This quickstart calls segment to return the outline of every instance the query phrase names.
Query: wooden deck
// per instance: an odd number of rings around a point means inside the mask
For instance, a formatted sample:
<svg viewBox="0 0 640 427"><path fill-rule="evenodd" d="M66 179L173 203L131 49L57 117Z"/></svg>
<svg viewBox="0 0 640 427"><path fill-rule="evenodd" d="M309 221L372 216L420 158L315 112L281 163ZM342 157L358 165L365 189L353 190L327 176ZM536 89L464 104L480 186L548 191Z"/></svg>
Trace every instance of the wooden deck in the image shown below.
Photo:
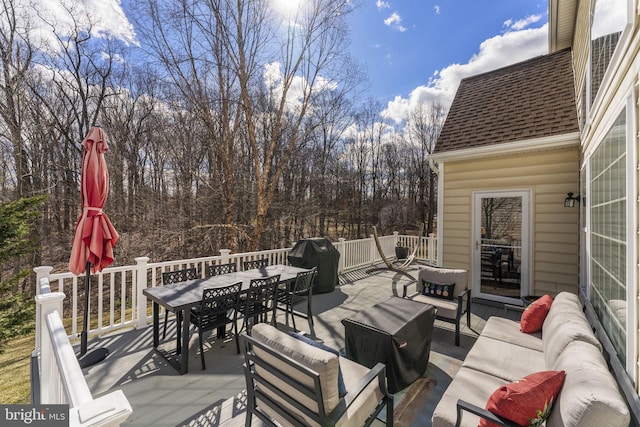
<svg viewBox="0 0 640 427"><path fill-rule="evenodd" d="M245 385L242 369L243 357L235 353L234 341L223 342L209 335L205 347L206 370L201 370L197 334L192 335L189 357L189 372L182 376L152 349L152 327L139 330L120 331L90 342L90 348L105 347L111 352L106 360L86 369L85 375L94 397L118 389L123 390L133 408L133 413L125 424L135 426L244 426L243 392ZM316 334L328 345L338 349L344 348L344 329L341 320L392 296L402 294L402 286L409 278L386 271L371 275L360 270L340 277L341 284L333 293L313 295L313 308ZM455 370L470 348L489 317L495 315L518 319L520 312L507 310L501 306L473 303L472 308L472 319L470 327L463 323L460 348L454 345L454 325L436 320L429 368L425 376L433 375L437 372L444 373L437 386L429 389L428 404L423 402L404 425L431 426L429 410L438 400ZM166 340L173 344L175 338L175 322L170 322L171 331ZM296 318L298 328L307 332L307 324L304 319ZM278 324L284 323L284 315L279 313ZM417 266L409 271L417 276Z"/></svg>

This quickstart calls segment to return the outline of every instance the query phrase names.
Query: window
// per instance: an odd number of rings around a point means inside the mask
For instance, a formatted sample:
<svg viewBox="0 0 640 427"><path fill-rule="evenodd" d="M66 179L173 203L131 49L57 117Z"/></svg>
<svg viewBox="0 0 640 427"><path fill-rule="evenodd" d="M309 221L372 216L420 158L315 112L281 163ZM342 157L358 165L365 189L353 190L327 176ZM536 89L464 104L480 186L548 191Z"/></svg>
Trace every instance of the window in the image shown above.
<svg viewBox="0 0 640 427"><path fill-rule="evenodd" d="M590 160L590 225L591 257L590 296L591 302L600 321L614 346L622 364L626 365L626 330L627 292L626 288L627 274L627 206L626 183L627 179L626 130L626 111L622 111L600 145L596 150Z"/></svg>
<svg viewBox="0 0 640 427"><path fill-rule="evenodd" d="M594 4L591 21L591 50L590 54L591 86L591 103L596 98L623 31L627 23L627 4L628 0L596 0Z"/></svg>

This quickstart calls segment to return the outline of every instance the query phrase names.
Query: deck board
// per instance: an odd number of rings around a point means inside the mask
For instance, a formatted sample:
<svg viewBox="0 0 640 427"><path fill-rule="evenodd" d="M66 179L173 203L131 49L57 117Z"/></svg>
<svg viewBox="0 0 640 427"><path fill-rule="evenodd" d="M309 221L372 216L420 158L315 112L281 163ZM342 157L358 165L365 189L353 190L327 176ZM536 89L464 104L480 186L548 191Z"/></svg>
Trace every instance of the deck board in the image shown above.
<svg viewBox="0 0 640 427"><path fill-rule="evenodd" d="M152 327L135 330L118 331L90 342L90 348L107 347L111 353L106 360L83 371L94 397L119 389L123 390L133 408L133 413L124 425L137 426L157 425L162 426L226 426L245 425L242 397L245 384L242 369L243 357L235 353L235 342L216 340L209 334L205 346L206 371L201 370L197 333L192 334L189 357L189 373L181 376L152 349ZM340 277L340 284L333 293L313 295L313 309L316 334L328 345L337 349L344 348L344 328L341 321L394 295L402 295L402 285L408 282L407 277L386 271L370 274L361 271ZM454 325L436 320L432 344L432 352L462 361L490 316L495 315L518 319L521 313L496 306L474 303L470 328L463 320L460 347L454 345ZM175 322L170 320L167 341L175 341ZM423 419L416 421L415 425L430 425L430 414L422 414ZM307 321L296 317L297 327L307 332ZM284 316L281 312L278 317L279 326L285 329ZM430 364L437 363L443 357L434 357ZM418 267L409 270L417 276ZM439 395L429 398L439 400Z"/></svg>

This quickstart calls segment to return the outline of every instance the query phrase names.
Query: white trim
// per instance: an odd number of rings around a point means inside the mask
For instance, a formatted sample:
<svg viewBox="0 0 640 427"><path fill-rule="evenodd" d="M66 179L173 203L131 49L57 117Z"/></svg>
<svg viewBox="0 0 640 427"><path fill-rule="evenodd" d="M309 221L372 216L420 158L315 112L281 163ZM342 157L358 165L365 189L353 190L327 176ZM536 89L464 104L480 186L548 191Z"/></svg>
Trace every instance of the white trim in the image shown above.
<svg viewBox="0 0 640 427"><path fill-rule="evenodd" d="M533 282L531 275L533 271L532 261L533 211L533 191L530 187L520 189L486 190L472 191L472 204L471 257L471 281L472 296L511 304L521 304L521 299L482 293L480 286L481 270L480 248L481 236L480 202L482 198L491 197L520 197L522 201L521 246L521 269L520 274L521 278L520 297L531 294Z"/></svg>
<svg viewBox="0 0 640 427"><path fill-rule="evenodd" d="M627 300L627 327L626 370L635 380L637 385L638 337L638 307L637 302L638 290L637 286L638 280L638 252L637 248L638 242L638 213L637 208L638 192L637 177L638 169L637 146L635 136L637 132L635 100L634 90L627 96L626 111L626 140L627 170L626 184L627 206Z"/></svg>
<svg viewBox="0 0 640 427"><path fill-rule="evenodd" d="M438 169L439 169L437 187L437 236L437 260L436 264L439 268L443 266L443 259L444 255L443 250L443 232L444 216L443 212L444 208L444 175L445 164L440 162Z"/></svg>
<svg viewBox="0 0 640 427"><path fill-rule="evenodd" d="M437 161L458 160L467 160L482 157L512 154L521 154L528 151L548 150L580 145L580 132L569 133L539 138L488 145L432 154L431 158Z"/></svg>

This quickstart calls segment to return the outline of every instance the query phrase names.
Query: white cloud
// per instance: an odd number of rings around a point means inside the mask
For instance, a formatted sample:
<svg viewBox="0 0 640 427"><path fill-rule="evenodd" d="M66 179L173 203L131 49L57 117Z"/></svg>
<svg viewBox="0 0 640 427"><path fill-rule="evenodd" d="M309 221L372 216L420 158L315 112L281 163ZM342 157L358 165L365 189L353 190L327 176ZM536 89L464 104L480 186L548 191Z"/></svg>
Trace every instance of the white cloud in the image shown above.
<svg viewBox="0 0 640 427"><path fill-rule="evenodd" d="M472 56L466 64L452 64L434 73L426 85L419 86L412 90L408 97L396 96L394 100L388 102L387 107L381 114L384 118L389 118L399 123L408 118L410 113L418 103L423 102L441 103L447 110L452 101L461 79L516 63L548 52L547 37L548 28L546 24L540 28L512 31L487 39L480 45L479 52Z"/></svg>
<svg viewBox="0 0 640 427"><path fill-rule="evenodd" d="M385 25L389 26L401 32L407 31L406 30L406 28L400 24L402 20L402 19L398 13L394 11L389 17L384 20Z"/></svg>
<svg viewBox="0 0 640 427"><path fill-rule="evenodd" d="M376 0L376 7L380 10L391 7L390 3L382 0Z"/></svg>
<svg viewBox="0 0 640 427"><path fill-rule="evenodd" d="M121 6L121 0L18 0L16 6L20 11L22 18L31 22L30 36L31 40L35 45L47 45L55 49L59 48L53 29L58 35L65 36L70 35L76 29L83 31L91 31L92 36L99 38L111 38L120 40L128 44L138 44L133 26L128 20Z"/></svg>
<svg viewBox="0 0 640 427"><path fill-rule="evenodd" d="M440 14L440 6L438 5L434 5L434 10L436 14Z"/></svg>
<svg viewBox="0 0 640 427"><path fill-rule="evenodd" d="M510 19L504 22L504 26L508 28L508 30L513 30L518 31L522 30L539 21L542 19L542 15L538 14L539 15L531 15L523 19L518 20L514 21Z"/></svg>

